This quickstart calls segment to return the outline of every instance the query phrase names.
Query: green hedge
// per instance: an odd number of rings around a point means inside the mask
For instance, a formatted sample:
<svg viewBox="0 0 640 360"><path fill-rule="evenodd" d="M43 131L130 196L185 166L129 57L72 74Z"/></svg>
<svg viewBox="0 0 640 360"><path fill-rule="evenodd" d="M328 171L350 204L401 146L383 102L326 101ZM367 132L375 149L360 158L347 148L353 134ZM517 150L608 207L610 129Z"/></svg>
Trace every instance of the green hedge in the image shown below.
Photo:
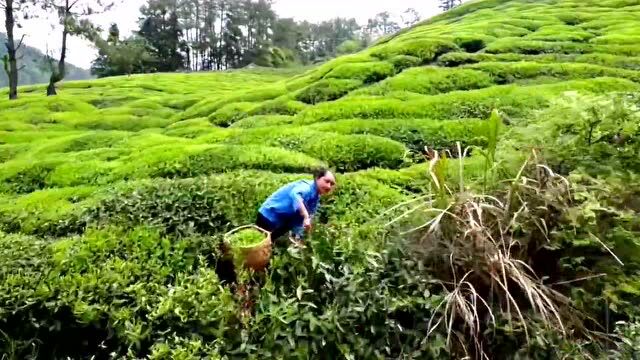
<svg viewBox="0 0 640 360"><path fill-rule="evenodd" d="M358 80L344 79L323 79L303 89L296 95L296 99L307 104L315 104L323 102L336 100L342 97L351 91L356 89L362 86L362 81Z"/></svg>
<svg viewBox="0 0 640 360"><path fill-rule="evenodd" d="M574 81L526 87L508 86L496 86L484 89L468 91L459 91L432 96L426 96L405 101L394 99L383 99L371 97L343 99L330 104L320 104L303 112L299 116L299 123L309 123L354 118L371 118L375 119L396 118L421 118L444 119L471 118L487 118L494 108L498 108L510 116L522 116L531 110L544 107L550 99L566 91L572 90L599 93L611 91L637 91L638 85L627 80L612 78L599 78L591 80Z"/></svg>
<svg viewBox="0 0 640 360"><path fill-rule="evenodd" d="M391 63L379 61L379 62L348 63L337 66L325 76L325 79L343 79L358 80L364 83L372 83L377 82L394 75L395 69Z"/></svg>
<svg viewBox="0 0 640 360"><path fill-rule="evenodd" d="M249 114L253 109L257 107L257 103L243 102L239 102L226 105L221 108L209 116L208 120L215 125L223 127L227 127L240 120L249 116Z"/></svg>
<svg viewBox="0 0 640 360"><path fill-rule="evenodd" d="M307 155L279 148L253 145L214 145L202 147L198 150L187 151L184 156L166 160L156 164L148 164L151 169L148 177L170 177L185 178L243 169L267 170L273 172L305 173L326 165L321 162ZM183 149L179 150L184 153Z"/></svg>
<svg viewBox="0 0 640 360"><path fill-rule="evenodd" d="M248 112L248 115L252 116L261 115L295 115L306 108L307 105L299 101L294 101L284 97L272 100L265 101Z"/></svg>
<svg viewBox="0 0 640 360"><path fill-rule="evenodd" d="M533 55L549 53L564 54L608 53L613 55L636 56L640 55L640 46L635 44L631 45L602 45L587 43L561 42L528 40L520 38L505 38L494 41L484 50L489 53L517 53Z"/></svg>
<svg viewBox="0 0 640 360"><path fill-rule="evenodd" d="M256 102L274 99L286 93L286 88L283 86L268 85L261 88L242 92L237 95L230 95L226 96L221 99L218 97L205 99L193 105L177 116L176 120L184 120L203 117L207 117L226 105L238 102Z"/></svg>
<svg viewBox="0 0 640 360"><path fill-rule="evenodd" d="M582 79L602 77L613 77L627 79L636 82L640 82L640 72L631 70L619 69L611 68L597 65L569 63L557 64L549 64L530 62L516 62L512 63L490 62L484 62L477 64L467 65L466 68L483 71L487 73L493 78L496 83L504 84L513 82L520 79L530 79L538 77L548 76L559 79Z"/></svg>
<svg viewBox="0 0 640 360"><path fill-rule="evenodd" d="M309 129L345 134L367 134L386 137L405 144L412 150L422 152L425 146L440 149L452 149L459 140L463 146L474 145L481 146L485 144L485 137L486 125L485 121L473 119L454 120L404 119L371 120L363 119L351 119L332 122L326 122L310 125Z"/></svg>
<svg viewBox="0 0 640 360"><path fill-rule="evenodd" d="M433 95L458 90L470 90L488 87L494 85L491 77L483 72L472 70L463 70L445 69L437 67L421 67L409 69L391 78L387 79L380 83L356 92L361 94L384 95L394 91L408 91L428 95Z"/></svg>
<svg viewBox="0 0 640 360"><path fill-rule="evenodd" d="M258 144L268 146L274 146L301 152L325 162L340 171L354 171L371 167L379 167L396 168L405 165L405 154L407 150L402 144L386 138L367 135L343 135L314 131L304 128L280 128L276 131L272 128L260 128L228 134L221 139L215 140L230 144Z"/></svg>
<svg viewBox="0 0 640 360"><path fill-rule="evenodd" d="M290 115L255 115L238 121L233 124L230 128L254 128L271 126L284 125L290 124L294 122L295 117Z"/></svg>
<svg viewBox="0 0 640 360"><path fill-rule="evenodd" d="M372 55L381 59L389 59L399 55L409 55L420 59L423 64L425 64L435 59L439 56L448 52L454 51L459 49L455 43L449 41L434 39L411 39L403 41L398 40L374 47L370 50Z"/></svg>
<svg viewBox="0 0 640 360"><path fill-rule="evenodd" d="M158 227L167 233L184 235L194 233L208 234L222 232L234 227L254 222L260 204L275 190L288 182L302 178L308 178L312 175L279 175L266 172L248 171L239 171L220 175L190 179L141 181L124 185L113 190L95 206L86 208L85 213L81 218L89 224L114 224L132 226L143 224ZM326 220L334 224L353 225L365 222L382 208L390 207L406 199L400 193L375 181L354 175L338 176L339 186L337 192L327 199L323 200L322 211Z"/></svg>
<svg viewBox="0 0 640 360"><path fill-rule="evenodd" d="M449 67L454 67L462 65L484 62L517 62L524 61L546 63L585 63L634 70L640 70L640 57L634 57L606 54L602 53L584 54L579 55L573 54L549 54L533 55L513 54L509 53L503 54L494 54L478 53L474 54L456 52L443 55L438 60L438 65Z"/></svg>
<svg viewBox="0 0 640 360"><path fill-rule="evenodd" d="M394 67L396 73L399 73L406 69L413 67L420 66L423 61L419 58L414 56L406 55L396 55L388 60Z"/></svg>

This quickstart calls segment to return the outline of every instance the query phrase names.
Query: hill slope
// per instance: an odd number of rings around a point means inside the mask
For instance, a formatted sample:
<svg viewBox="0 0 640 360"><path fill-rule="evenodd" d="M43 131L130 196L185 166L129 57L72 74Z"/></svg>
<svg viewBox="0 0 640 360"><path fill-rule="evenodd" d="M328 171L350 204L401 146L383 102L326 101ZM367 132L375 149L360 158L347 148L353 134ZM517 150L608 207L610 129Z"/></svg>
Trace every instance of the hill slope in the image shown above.
<svg viewBox="0 0 640 360"><path fill-rule="evenodd" d="M638 195L637 141L609 147L611 131L617 140L638 135L636 105L621 109L607 97L614 93L637 93L640 89L640 5L631 0L485 0L468 3L387 39L357 54L341 57L307 71L262 69L190 74L158 74L62 83L59 96L44 98L42 85L22 87L19 101L5 101L6 90L0 90L0 221L4 266L1 271L3 301L0 305L0 328L12 342L1 345L24 356L37 338L41 352L81 358L93 354L164 358L218 356L293 358L383 358L440 358L446 351L446 333L441 331L427 339L427 323L446 293L433 285L421 265L393 252L381 252L384 235L371 221L384 210L432 189L424 149L453 150L458 143L475 149L464 161L464 181L475 185L486 178L484 149L492 150L494 122L487 121L495 108L510 125L497 153L503 178L515 177L530 147L550 147L548 154L563 174L579 171L577 179L619 174L613 166L630 171L629 178L600 179L582 189L589 213L561 229L561 245L548 245L545 261L558 261L557 274L571 268L577 278L612 269L615 279L562 289L580 310L603 319L601 304L611 304L612 318L625 318L637 302L637 204L609 204L610 197L589 192L595 188L624 202ZM276 188L324 164L339 171L339 191L323 203L319 232L310 243L313 253L278 251L256 309L257 315L248 320L238 316L241 306L211 268L216 245L225 231L253 221L259 204ZM527 344L523 331L510 326L511 318L496 320L505 326L490 333L493 358L525 357L558 358L582 353L582 342L559 343L552 331ZM624 206L624 214L606 243L615 250L620 241L626 268L609 267L609 253L596 251L588 235L574 235L605 207ZM577 139L586 131L598 148L579 147ZM455 177L459 164L451 162L444 172ZM592 104L602 104L602 112L586 112ZM527 312L526 319L536 326L543 324ZM540 228L560 225L541 219ZM567 246L567 259L556 252ZM404 207L391 214L402 215Z"/></svg>
<svg viewBox="0 0 640 360"><path fill-rule="evenodd" d="M18 66L26 65L24 69L20 72L19 81L20 85L42 84L48 82L50 74L44 71L40 67L44 59L44 55L40 50L24 45L17 57L23 56ZM79 68L71 64L67 64L67 81L92 79L93 77L88 70ZM6 55L6 49L4 45L6 41L6 35L0 32L0 42L2 45L0 48L0 59ZM6 73L3 69L0 75L0 88L8 86L8 79Z"/></svg>

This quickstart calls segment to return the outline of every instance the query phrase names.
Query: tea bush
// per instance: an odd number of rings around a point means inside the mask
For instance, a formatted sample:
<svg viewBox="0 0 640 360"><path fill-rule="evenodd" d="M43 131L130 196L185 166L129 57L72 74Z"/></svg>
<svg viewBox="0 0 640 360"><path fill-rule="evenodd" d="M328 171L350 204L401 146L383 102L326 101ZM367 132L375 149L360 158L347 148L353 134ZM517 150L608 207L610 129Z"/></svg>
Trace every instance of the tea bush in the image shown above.
<svg viewBox="0 0 640 360"><path fill-rule="evenodd" d="M208 119L215 125L223 127L227 127L240 120L249 116L249 113L257 106L254 103L242 102L239 103L234 103L224 106L209 116Z"/></svg>
<svg viewBox="0 0 640 360"><path fill-rule="evenodd" d="M381 62L351 63L340 65L336 67L325 76L325 79L342 79L359 80L366 84L377 82L391 76L395 73L395 69L393 65L387 62Z"/></svg>
<svg viewBox="0 0 640 360"><path fill-rule="evenodd" d="M370 97L342 99L330 104L320 104L303 112L299 115L302 122L309 123L350 118L422 118L429 117L435 119L468 118L487 118L493 108L498 108L509 116L518 117L533 109L543 108L553 96L573 89L585 92L604 93L610 91L632 91L638 87L635 83L621 79L611 78L598 78L592 80L563 82L556 84L549 84L526 87L504 86L496 86L478 90L454 92L405 101L390 99L381 99Z"/></svg>
<svg viewBox="0 0 640 360"><path fill-rule="evenodd" d="M399 73L406 69L414 67L419 66L422 62L420 58L408 55L398 55L393 57L388 60L394 67L395 73Z"/></svg>
<svg viewBox="0 0 640 360"><path fill-rule="evenodd" d="M423 152L425 146L438 149L450 149L455 147L456 142L461 142L463 146L474 145L481 146L485 143L484 136L486 125L483 121L473 119L455 120L446 120L442 121L426 119L400 119L378 120L353 119L313 124L308 127L315 130L346 134L368 134L386 137L405 144L414 151Z"/></svg>
<svg viewBox="0 0 640 360"><path fill-rule="evenodd" d="M372 55L381 59L389 59L399 55L406 55L415 57L420 59L423 64L429 63L441 55L458 49L455 43L447 41L434 39L409 39L402 41L399 39L388 43L383 46L374 47L370 50Z"/></svg>
<svg viewBox="0 0 640 360"><path fill-rule="evenodd" d="M340 98L355 89L359 88L362 84L362 82L358 80L342 79L344 80L334 79L324 79L326 80L321 80L301 90L296 97L296 99L304 103L313 105L322 102L335 100Z"/></svg>
<svg viewBox="0 0 640 360"><path fill-rule="evenodd" d="M237 121L230 127L235 128L253 128L273 126L282 125L286 125L290 124L294 122L295 117L290 115L256 115Z"/></svg>
<svg viewBox="0 0 640 360"><path fill-rule="evenodd" d="M484 62L477 64L464 66L467 68L487 72L496 82L501 84L513 82L520 79L526 79L547 76L557 79L579 79L603 77L613 77L627 79L636 82L640 81L640 72L631 70L617 69L602 66L586 64L543 64L531 62L521 62L514 63Z"/></svg>
<svg viewBox="0 0 640 360"><path fill-rule="evenodd" d="M19 88L19 100L7 101L8 91L0 88L0 293L0 352L7 358L266 358L291 359L474 358L484 351L489 359L632 358L638 316L639 224L638 72L640 68L637 23L640 7L633 0L575 1L482 0L469 2L376 41L369 49L306 67L240 69L206 73L137 75L59 84L59 97L45 97L43 84ZM292 180L311 179L310 170L326 165L337 174L336 192L324 198L303 248L274 246L271 263L265 274L235 272L219 247L225 230L254 222L258 206L276 189ZM511 299L500 290L506 274ZM521 167L527 159L543 166ZM535 302L541 293L553 302ZM556 317L543 309L559 309ZM458 144L467 152L459 159ZM600 339L616 335L608 344Z"/></svg>
<svg viewBox="0 0 640 360"><path fill-rule="evenodd" d="M254 116L257 115L295 115L300 112L306 108L306 104L299 101L295 101L289 100L285 98L279 98L277 99L263 102L262 104L257 106L248 112L248 115Z"/></svg>
<svg viewBox="0 0 640 360"><path fill-rule="evenodd" d="M222 141L229 144L260 144L268 146L275 146L304 153L327 163L338 171L353 171L374 166L396 168L403 165L405 161L404 156L407 149L401 144L386 138L366 135L342 135L313 131L302 128L293 128L281 129L274 135L274 128L259 128L228 135Z"/></svg>
<svg viewBox="0 0 640 360"><path fill-rule="evenodd" d="M400 90L413 92L428 95L432 95L459 90L470 90L488 87L494 85L492 78L484 73L473 70L443 69L436 67L420 67L406 70L400 74L386 80L380 83L356 92L354 94L361 94L384 95L390 92Z"/></svg>

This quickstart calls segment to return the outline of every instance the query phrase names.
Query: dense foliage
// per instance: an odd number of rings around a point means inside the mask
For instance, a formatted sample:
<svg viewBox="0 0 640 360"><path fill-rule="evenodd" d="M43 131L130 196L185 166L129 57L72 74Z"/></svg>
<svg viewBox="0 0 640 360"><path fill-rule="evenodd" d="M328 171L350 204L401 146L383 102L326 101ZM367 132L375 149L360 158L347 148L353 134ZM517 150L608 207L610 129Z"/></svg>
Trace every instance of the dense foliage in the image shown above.
<svg viewBox="0 0 640 360"><path fill-rule="evenodd" d="M639 48L627 39L638 37L637 18L640 6L626 0L578 1L483 0L469 3L383 39L370 48L310 68L230 70L212 73L136 75L62 84L59 97L44 97L41 86L22 87L20 100L0 100L0 350L8 358L146 358L153 359L242 358L327 359L438 358L543 359L634 358L639 350L640 254L640 137ZM223 254L224 233L254 221L261 202L276 189L322 165L337 171L338 191L324 199L313 230L301 246L276 246L268 270L255 275L232 266Z"/></svg>
<svg viewBox="0 0 640 360"><path fill-rule="evenodd" d="M106 76L162 71L191 70L217 70L242 67L252 64L265 67L284 67L296 64L308 64L326 60L339 55L355 53L381 36L388 35L403 27L411 26L420 20L419 14L413 9L408 9L403 14L393 15L387 12L380 13L363 25L358 24L355 19L340 17L318 23L312 23L279 17L272 8L272 0L247 0L239 1L217 0L175 0L167 1L149 0L142 8L141 26L135 35L121 41L120 45L113 43L113 30L106 40L97 39L96 43L102 52L93 65L94 73L101 77ZM147 51L136 51L135 45L141 45ZM122 62L138 66L123 67Z"/></svg>

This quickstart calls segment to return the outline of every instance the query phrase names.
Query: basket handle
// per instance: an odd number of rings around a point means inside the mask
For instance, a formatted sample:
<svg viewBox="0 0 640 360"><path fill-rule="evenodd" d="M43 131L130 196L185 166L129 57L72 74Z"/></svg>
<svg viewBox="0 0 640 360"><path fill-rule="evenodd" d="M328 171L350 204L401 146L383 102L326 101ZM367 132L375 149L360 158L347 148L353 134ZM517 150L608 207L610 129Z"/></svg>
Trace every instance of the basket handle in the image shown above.
<svg viewBox="0 0 640 360"><path fill-rule="evenodd" d="M251 224L247 225L246 225L235 228L228 232L223 236L225 239L232 234L238 231L249 228L253 228L258 230L262 232L266 235L270 235L271 233L255 225Z"/></svg>

